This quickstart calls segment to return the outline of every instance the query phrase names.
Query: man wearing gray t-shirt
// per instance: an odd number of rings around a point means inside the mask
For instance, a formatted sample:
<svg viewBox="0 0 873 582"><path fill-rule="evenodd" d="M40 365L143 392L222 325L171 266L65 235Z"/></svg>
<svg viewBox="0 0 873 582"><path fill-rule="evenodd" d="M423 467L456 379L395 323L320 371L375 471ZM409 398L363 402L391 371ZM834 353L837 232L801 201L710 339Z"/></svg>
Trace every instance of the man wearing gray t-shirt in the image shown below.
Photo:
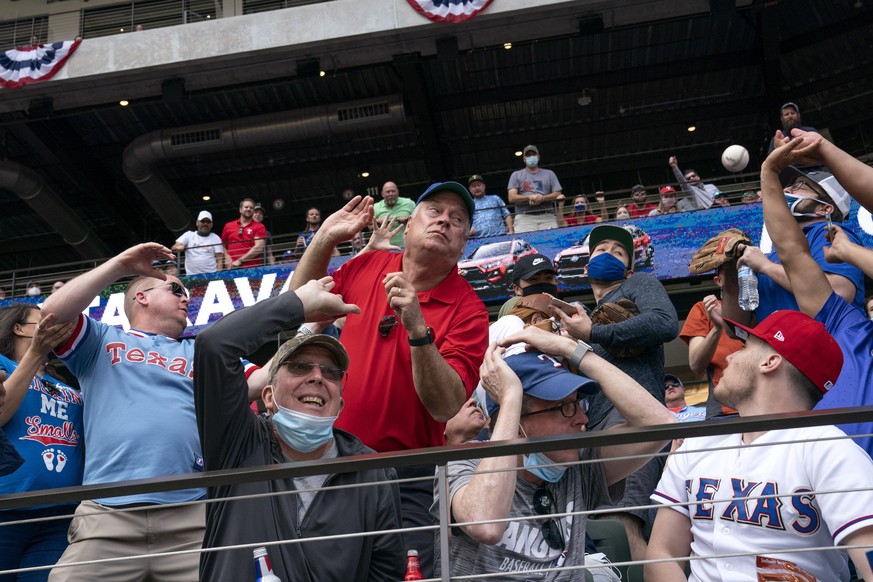
<svg viewBox="0 0 873 582"><path fill-rule="evenodd" d="M508 184L508 200L510 205L515 205L515 233L558 228L561 224L558 217L562 215L563 201L562 187L553 171L539 167L540 156L537 146L529 145L523 149L524 168L513 173Z"/></svg>
<svg viewBox="0 0 873 582"><path fill-rule="evenodd" d="M453 462L448 465L448 491L452 523L477 522L454 529L450 542L452 576L473 575L502 572L509 578L515 573L584 565L586 516L570 514L594 507L607 496L606 488L634 471L664 446L665 442L647 442L593 449L554 451L515 456ZM627 419L626 427L675 423L673 415L634 380L592 352L587 344L530 326L488 348L481 370L481 381L487 392L486 404L492 420L492 441L578 433L586 427L587 396L601 389ZM578 579L578 569L544 572L540 577L550 581ZM505 347L524 342L540 351L516 353L504 358ZM573 374L559 362L565 359L581 373ZM433 511L438 514L440 500L437 493ZM551 514L565 514L558 518L539 518ZM557 462L577 464L547 466ZM519 575L526 581L531 573Z"/></svg>

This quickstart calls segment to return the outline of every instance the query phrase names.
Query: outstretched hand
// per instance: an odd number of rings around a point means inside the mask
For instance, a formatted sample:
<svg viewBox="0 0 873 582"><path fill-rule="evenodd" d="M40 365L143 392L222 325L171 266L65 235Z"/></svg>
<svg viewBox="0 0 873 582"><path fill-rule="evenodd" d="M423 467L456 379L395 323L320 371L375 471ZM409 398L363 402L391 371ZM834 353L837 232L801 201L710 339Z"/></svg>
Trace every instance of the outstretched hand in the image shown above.
<svg viewBox="0 0 873 582"><path fill-rule="evenodd" d="M317 280L313 279L309 281L294 292L301 301L304 308L304 317L306 322L313 322L332 321L344 315L361 312L356 304L346 304L340 295L331 292L335 285L332 277L327 276Z"/></svg>
<svg viewBox="0 0 873 582"><path fill-rule="evenodd" d="M788 166L800 163L796 158L796 152L803 144L802 138L789 141L786 137L779 138L783 134L778 130L773 142L777 147L769 154L762 166L762 170L768 169L778 174Z"/></svg>
<svg viewBox="0 0 873 582"><path fill-rule="evenodd" d="M162 280L167 280L166 274L152 265L153 261L164 260L175 260L175 255L170 249L158 243L148 242L131 247L114 258L124 271L121 276L128 275L146 276Z"/></svg>
<svg viewBox="0 0 873 582"><path fill-rule="evenodd" d="M319 229L319 234L326 233L334 244L350 240L358 233L371 223L373 216L373 198L369 196L365 197L355 196L342 208L326 218Z"/></svg>
<svg viewBox="0 0 873 582"><path fill-rule="evenodd" d="M374 219L371 225L372 234L364 250L364 251L383 250L391 251L402 249L398 246L391 244L391 239L402 230L406 226L401 222L395 226L398 217L393 216L388 220L384 220L380 223Z"/></svg>
<svg viewBox="0 0 873 582"><path fill-rule="evenodd" d="M824 164L819 149L825 139L822 135L816 132L802 130L795 128L790 131L790 136L785 135L781 130L777 130L774 139L774 144L777 148L788 143L799 142L801 143L792 153L792 159L791 164L800 165L817 165Z"/></svg>

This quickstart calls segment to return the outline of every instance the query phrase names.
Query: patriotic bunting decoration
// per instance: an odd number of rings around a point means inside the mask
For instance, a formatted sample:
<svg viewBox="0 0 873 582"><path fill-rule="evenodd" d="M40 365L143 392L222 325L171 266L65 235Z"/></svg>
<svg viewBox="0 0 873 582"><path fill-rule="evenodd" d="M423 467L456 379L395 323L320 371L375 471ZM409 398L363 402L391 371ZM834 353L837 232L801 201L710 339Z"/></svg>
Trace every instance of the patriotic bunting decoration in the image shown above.
<svg viewBox="0 0 873 582"><path fill-rule="evenodd" d="M471 19L487 7L493 0L408 0L409 4L417 11L431 20L437 22L446 22L457 23L466 21Z"/></svg>
<svg viewBox="0 0 873 582"><path fill-rule="evenodd" d="M65 41L26 47L0 52L0 87L12 89L21 87L26 84L50 79L60 70L82 41L79 37L73 41Z"/></svg>

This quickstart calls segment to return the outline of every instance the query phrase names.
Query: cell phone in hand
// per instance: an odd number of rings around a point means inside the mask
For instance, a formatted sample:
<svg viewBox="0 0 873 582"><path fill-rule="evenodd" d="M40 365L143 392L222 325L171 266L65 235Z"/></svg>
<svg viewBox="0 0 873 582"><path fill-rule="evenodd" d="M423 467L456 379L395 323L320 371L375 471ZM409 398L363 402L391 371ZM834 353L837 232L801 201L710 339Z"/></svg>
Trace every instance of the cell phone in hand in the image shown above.
<svg viewBox="0 0 873 582"><path fill-rule="evenodd" d="M836 232L832 220L830 212L826 212L827 232L830 241L833 242Z"/></svg>
<svg viewBox="0 0 873 582"><path fill-rule="evenodd" d="M556 298L553 298L550 303L550 305L562 311L571 317L578 314L576 307L576 305L581 305L586 312L590 313L587 307L580 303L572 304Z"/></svg>

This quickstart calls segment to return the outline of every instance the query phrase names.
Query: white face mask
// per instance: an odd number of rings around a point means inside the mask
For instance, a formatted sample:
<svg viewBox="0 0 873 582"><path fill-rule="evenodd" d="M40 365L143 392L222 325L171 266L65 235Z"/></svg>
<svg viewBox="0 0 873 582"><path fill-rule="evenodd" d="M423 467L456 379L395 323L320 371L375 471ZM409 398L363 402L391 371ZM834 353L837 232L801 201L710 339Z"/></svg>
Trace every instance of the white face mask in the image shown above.
<svg viewBox="0 0 873 582"><path fill-rule="evenodd" d="M539 156L533 155L526 158L525 157L525 162L528 167L532 168L537 166L539 160Z"/></svg>
<svg viewBox="0 0 873 582"><path fill-rule="evenodd" d="M667 208L672 208L676 203L676 198L674 197L666 197L662 198L662 204Z"/></svg>
<svg viewBox="0 0 873 582"><path fill-rule="evenodd" d="M630 216L628 211L618 211L616 215L616 219L621 220L625 220L630 218Z"/></svg>

